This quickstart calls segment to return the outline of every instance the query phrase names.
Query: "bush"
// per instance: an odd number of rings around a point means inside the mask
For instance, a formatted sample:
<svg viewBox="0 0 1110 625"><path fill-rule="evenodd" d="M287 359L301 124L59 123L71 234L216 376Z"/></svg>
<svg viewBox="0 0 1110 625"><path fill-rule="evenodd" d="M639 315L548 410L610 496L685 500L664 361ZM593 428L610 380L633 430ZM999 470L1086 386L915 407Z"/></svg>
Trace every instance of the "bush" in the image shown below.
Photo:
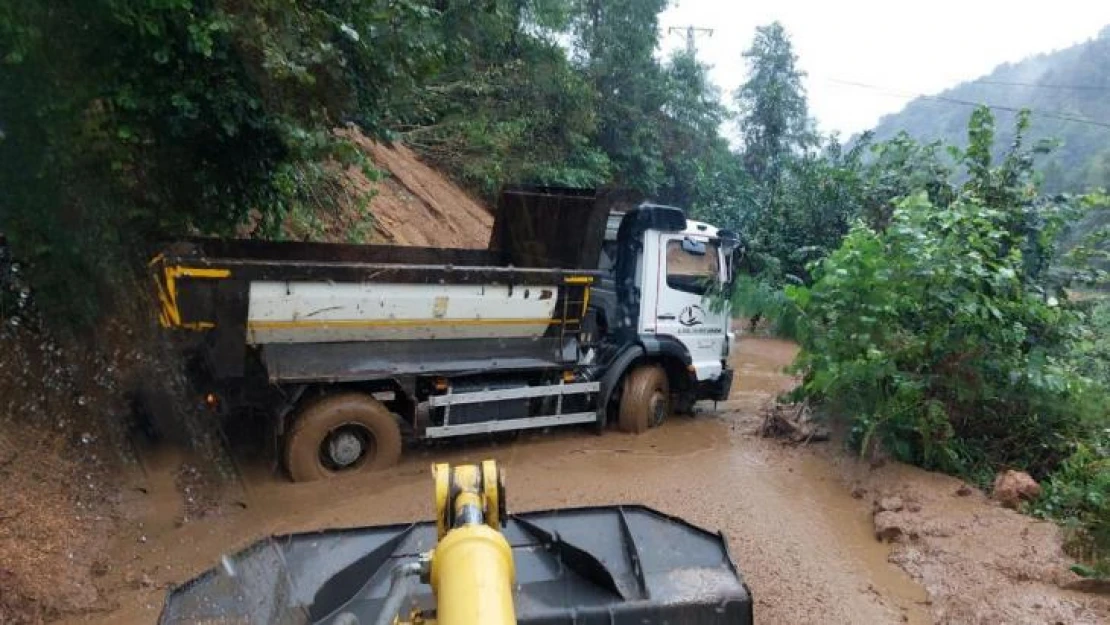
<svg viewBox="0 0 1110 625"><path fill-rule="evenodd" d="M966 170L966 181L957 187L946 180L922 179L918 190L896 204L891 214L874 228L857 223L838 250L814 267L813 287L789 286L786 291L801 317L799 366L807 373L801 393L853 415L853 441L864 451L878 441L899 458L930 468L965 474L985 483L999 466L1020 466L1042 479L1068 458L1106 404L1103 392L1066 357L1067 347L1080 338L1082 314L1068 305L1062 291L1047 282L1059 232L1082 212L1082 203L1066 197L1044 198L1036 194L1031 173L1035 150L1026 150L1020 141L1028 120L1020 117L1016 142L999 166L992 165L993 120L984 108L972 115L968 150L957 153ZM935 191L941 183L952 186L943 194Z"/></svg>
<svg viewBox="0 0 1110 625"><path fill-rule="evenodd" d="M1109 309L1069 303L1064 287L1069 274L1058 263L1058 235L1090 206L1091 198L1039 197L1031 173L1035 150L1024 150L1021 140L1028 119L1019 117L1017 140L1000 165L992 165L993 120L984 108L972 115L967 151L954 150L967 172L961 185L925 176L882 220L855 224L839 249L813 267L814 285L786 287L802 349L796 365L806 375L798 393L851 418L851 441L864 454L879 444L902 461L966 476L985 485L999 468L1022 468L1046 483L1045 495L1037 504L1041 513L1075 526L1081 543L1103 553L1110 545L1110 470L1107 458L1107 374L1110 370Z"/></svg>
<svg viewBox="0 0 1110 625"><path fill-rule="evenodd" d="M1023 256L1015 245L1000 254L1010 236L1003 226L1008 213L988 206L970 194L945 207L935 207L922 194L900 203L886 232L880 233L858 225L834 254L818 266L813 288L788 287L787 293L806 315L799 364L807 371L804 393L827 401L854 416L853 439L864 450L877 440L901 459L930 468L973 475L983 482L998 465L1022 466L1042 478L1067 456L1085 414L1097 409L1091 383L1051 349L1072 333L1078 316L1053 297L1027 289L1023 281Z"/></svg>
<svg viewBox="0 0 1110 625"><path fill-rule="evenodd" d="M1039 515L1059 520L1070 532L1069 547L1080 560L1094 563L1093 574L1110 577L1110 428L1103 430L1101 440L1079 445L1076 450L1045 483L1043 495L1032 508Z"/></svg>

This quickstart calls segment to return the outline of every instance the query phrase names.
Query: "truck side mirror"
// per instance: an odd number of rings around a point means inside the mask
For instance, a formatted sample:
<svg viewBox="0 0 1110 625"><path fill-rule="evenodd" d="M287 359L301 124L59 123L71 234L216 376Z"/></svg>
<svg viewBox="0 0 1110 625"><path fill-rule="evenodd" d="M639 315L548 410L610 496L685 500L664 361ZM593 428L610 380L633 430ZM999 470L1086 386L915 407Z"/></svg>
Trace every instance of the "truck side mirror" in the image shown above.
<svg viewBox="0 0 1110 625"><path fill-rule="evenodd" d="M730 255L741 246L741 240L738 233L724 229L718 231L717 236L719 240L719 244L721 248L725 253Z"/></svg>
<svg viewBox="0 0 1110 625"><path fill-rule="evenodd" d="M718 230L717 236L718 238L718 244L722 252L725 262L726 276L725 285L731 285L734 278L734 256L737 250L741 249L742 242L738 233L728 230Z"/></svg>

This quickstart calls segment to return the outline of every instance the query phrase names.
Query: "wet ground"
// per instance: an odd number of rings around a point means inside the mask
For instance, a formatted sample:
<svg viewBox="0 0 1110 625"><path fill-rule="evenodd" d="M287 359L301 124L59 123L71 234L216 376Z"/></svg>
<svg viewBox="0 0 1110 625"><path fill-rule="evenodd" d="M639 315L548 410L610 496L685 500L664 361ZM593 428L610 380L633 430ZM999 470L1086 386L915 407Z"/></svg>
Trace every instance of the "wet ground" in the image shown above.
<svg viewBox="0 0 1110 625"><path fill-rule="evenodd" d="M216 563L222 553L233 551L266 534L330 527L378 524L428 518L432 508L429 463L497 458L506 470L509 505L514 510L617 503L643 503L705 527L723 531L756 599L756 616L760 623L928 623L924 590L888 561L889 547L874 540L868 505L852 497L820 456L755 437L760 410L793 381L780 372L795 352L789 343L764 339L742 340L736 357L737 379L732 398L714 411L712 405L701 406L697 417L678 417L641 436L566 430L489 443L412 450L395 470L322 484L290 484L261 462L239 466L243 476L239 492L226 493L215 512L199 520L183 520L202 494L182 487L181 456L163 450L146 457L147 476L137 481L122 508L134 511L134 518L123 525L114 552L119 558L101 581L118 589L118 611L76 619L72 622L149 623L156 621L166 584L177 583Z"/></svg>
<svg viewBox="0 0 1110 625"><path fill-rule="evenodd" d="M1053 527L993 506L980 495L961 497L954 493L960 482L898 465L875 470L846 456L836 442L794 447L756 436L763 409L795 381L781 372L794 356L794 346L781 340L745 338L734 355L737 379L731 399L717 407L702 405L696 417L677 417L640 436L569 429L487 442L409 450L401 464L392 470L324 483L290 484L264 461L241 463L237 485L215 498L200 484L193 484L188 459L165 449L145 455L146 476L137 476L120 507L131 515L120 523L112 561L97 585L118 606L117 610L70 619L74 623L154 623L167 587L214 565L222 554L234 551L267 534L429 519L432 510L431 461L463 462L495 457L506 470L509 507L517 511L573 506L627 503L644 504L710 529L723 531L754 595L758 623L1099 622L1105 606L1076 593L1064 596L1047 576L1066 571ZM892 547L875 539L871 502L893 492L917 510L904 524L920 524L913 542ZM1044 553L1035 572L1020 568L1030 553ZM948 507L971 516L945 526ZM1015 597L999 608L991 601L1008 595ZM971 549L967 541L975 542L974 560L960 556ZM909 577L909 569L930 591Z"/></svg>

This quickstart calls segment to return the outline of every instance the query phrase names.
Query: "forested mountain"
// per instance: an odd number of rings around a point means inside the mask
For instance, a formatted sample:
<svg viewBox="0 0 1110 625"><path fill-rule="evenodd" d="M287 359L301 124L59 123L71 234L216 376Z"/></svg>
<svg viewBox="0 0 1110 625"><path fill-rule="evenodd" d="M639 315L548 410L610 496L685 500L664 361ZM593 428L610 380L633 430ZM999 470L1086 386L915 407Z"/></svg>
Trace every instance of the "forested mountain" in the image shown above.
<svg viewBox="0 0 1110 625"><path fill-rule="evenodd" d="M932 96L915 99L900 112L883 117L874 130L876 140L888 140L903 131L921 141L941 140L947 144L965 144L969 106L982 103L990 105L999 121L998 148L1003 148L1012 141L1013 120L1017 110L1027 107L1033 111L1030 139L1052 139L1059 142L1057 149L1041 163L1046 191L1077 191L1091 187L1110 187L1110 29L1109 25L1094 39L1063 50L1033 56L1019 62L1003 64L987 75Z"/></svg>

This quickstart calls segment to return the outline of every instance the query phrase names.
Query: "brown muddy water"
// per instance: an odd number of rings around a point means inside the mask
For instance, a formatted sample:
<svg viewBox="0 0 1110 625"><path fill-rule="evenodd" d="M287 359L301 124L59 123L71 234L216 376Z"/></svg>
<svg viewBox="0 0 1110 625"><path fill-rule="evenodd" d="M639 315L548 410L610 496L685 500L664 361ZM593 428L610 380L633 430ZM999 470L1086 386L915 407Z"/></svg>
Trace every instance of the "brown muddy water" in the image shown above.
<svg viewBox="0 0 1110 625"><path fill-rule="evenodd" d="M352 477L323 484L290 484L263 461L241 464L238 486L220 497L215 512L194 521L187 514L205 494L180 487L181 455L166 451L148 454L145 476L138 477L121 508L128 511L113 551L117 557L102 583L112 588L118 610L70 620L83 623L155 623L167 586L181 582L218 562L219 557L268 534L429 519L433 508L429 463L474 461L493 457L505 468L510 511L606 504L644 504L726 535L733 554L754 595L758 623L928 623L925 591L888 560L889 546L874 540L869 503L853 498L825 452L789 447L755 436L761 409L795 382L781 371L794 355L793 345L771 339L743 338L734 355L737 379L731 399L717 407L702 405L696 417L674 417L661 427L635 437L612 432L600 436L572 429L491 442L409 450L400 466L385 472Z"/></svg>

